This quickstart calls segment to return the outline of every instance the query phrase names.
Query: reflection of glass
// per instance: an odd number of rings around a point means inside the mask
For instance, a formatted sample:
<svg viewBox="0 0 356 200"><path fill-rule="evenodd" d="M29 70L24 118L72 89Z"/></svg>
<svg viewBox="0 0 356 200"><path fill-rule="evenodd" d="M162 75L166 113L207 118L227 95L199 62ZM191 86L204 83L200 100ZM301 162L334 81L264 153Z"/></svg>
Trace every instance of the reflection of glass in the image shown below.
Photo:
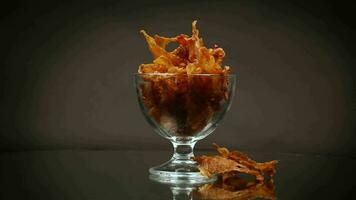
<svg viewBox="0 0 356 200"><path fill-rule="evenodd" d="M201 183L194 183L187 181L180 181L176 179L176 182L171 180L168 181L168 179L161 179L161 177L159 176L154 175L150 175L149 178L151 180L158 183L164 184L170 187L172 194L173 198L171 199L176 200L193 200L192 192L196 190L197 188L198 187L202 185Z"/></svg>
<svg viewBox="0 0 356 200"><path fill-rule="evenodd" d="M195 161L190 158L194 156L193 151L195 143L213 132L224 115L229 108L234 94L236 80L235 75L205 74L184 75L166 74L135 74L135 83L140 107L148 122L154 127L155 131L172 142L174 149L173 157L167 162L159 166L150 168L150 173L157 176L164 177L168 180L177 179L184 179L193 182L205 182L210 180L200 174Z"/></svg>
<svg viewBox="0 0 356 200"><path fill-rule="evenodd" d="M158 176L150 175L150 180L163 184L168 185L172 192L173 200L194 200L203 199L218 200L223 199L246 200L262 199L271 200L276 200L275 192L275 188L274 183L272 178L264 182L258 182L254 180L246 180L236 176L230 178L224 179L220 177L219 180L214 183L205 184L199 183L195 183L180 181L177 182L167 181L164 179L160 179Z"/></svg>

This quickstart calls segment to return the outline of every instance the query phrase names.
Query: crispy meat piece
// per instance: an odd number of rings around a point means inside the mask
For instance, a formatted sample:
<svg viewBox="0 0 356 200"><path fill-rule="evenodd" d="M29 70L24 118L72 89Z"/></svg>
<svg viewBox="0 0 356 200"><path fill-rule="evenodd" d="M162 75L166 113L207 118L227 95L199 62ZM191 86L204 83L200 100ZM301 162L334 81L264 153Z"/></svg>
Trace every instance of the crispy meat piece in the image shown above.
<svg viewBox="0 0 356 200"><path fill-rule="evenodd" d="M210 177L216 174L223 173L231 171L235 171L239 169L237 163L229 159L219 156L201 156L199 157L194 157L193 159L199 163L199 167L198 167L201 173L205 176L206 176ZM214 164L219 162L219 165Z"/></svg>
<svg viewBox="0 0 356 200"><path fill-rule="evenodd" d="M218 145L214 143L213 145L219 153L220 155L224 157L235 161L240 164L252 169L258 170L259 171L270 176L272 176L276 173L275 167L278 162L277 160L273 160L268 162L260 163L258 163L250 158L245 154L241 152L237 151L232 151L230 152L227 148L223 147L221 147Z"/></svg>
<svg viewBox="0 0 356 200"><path fill-rule="evenodd" d="M232 151L230 152L227 148L221 147L216 144L213 144L220 155L216 156L202 156L194 157L193 160L197 161L199 165L200 172L204 175L210 177L217 174L223 174L227 175L236 173L242 173L251 175L255 176L257 181L264 181L264 175L268 175L272 178L276 171L275 166L279 162L275 160L263 163L259 163L253 160L243 153L238 151Z"/></svg>
<svg viewBox="0 0 356 200"><path fill-rule="evenodd" d="M204 46L203 39L199 37L199 31L196 26L197 21L196 20L192 22L192 36L181 34L175 37L163 37L156 34L153 38L143 30L140 31L146 40L148 47L154 58L153 64L140 64L139 73L164 73L177 74L181 73L188 74L228 74L230 70L229 66L221 67L225 53L223 49L219 48L215 45L214 48L208 48ZM166 51L166 46L171 42L176 42L180 45L176 49L170 52Z"/></svg>
<svg viewBox="0 0 356 200"><path fill-rule="evenodd" d="M218 174L222 174L234 171L238 172L252 175L256 176L256 179L261 180L263 180L263 175L262 177L258 170L252 169L251 169L233 160L220 156L202 156L198 157L194 157L193 159L199 163L198 167L201 173L205 176L211 177L212 176Z"/></svg>

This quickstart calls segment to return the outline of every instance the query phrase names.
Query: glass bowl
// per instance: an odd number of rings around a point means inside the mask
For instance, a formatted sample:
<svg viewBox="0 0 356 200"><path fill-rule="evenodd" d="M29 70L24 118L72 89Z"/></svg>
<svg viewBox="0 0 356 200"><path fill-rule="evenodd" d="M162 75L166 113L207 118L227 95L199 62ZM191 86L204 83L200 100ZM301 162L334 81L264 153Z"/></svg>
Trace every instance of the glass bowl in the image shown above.
<svg viewBox="0 0 356 200"><path fill-rule="evenodd" d="M193 150L195 143L204 138L214 131L230 107L235 92L236 78L234 74L225 75L219 74L192 74L194 75L180 74L147 73L145 74L135 74L134 79L139 105L146 119L158 134L172 142L174 149L173 157L167 162L158 166L150 168L149 172L163 181L175 181L180 180L192 182L208 182L212 180L205 177L200 174L195 161L190 158L194 157Z"/></svg>

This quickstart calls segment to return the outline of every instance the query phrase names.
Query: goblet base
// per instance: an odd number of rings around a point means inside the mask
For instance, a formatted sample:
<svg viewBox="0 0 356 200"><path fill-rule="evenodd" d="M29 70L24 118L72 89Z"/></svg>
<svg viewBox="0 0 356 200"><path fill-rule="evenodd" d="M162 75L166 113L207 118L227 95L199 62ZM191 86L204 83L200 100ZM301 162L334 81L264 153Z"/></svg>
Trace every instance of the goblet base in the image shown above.
<svg viewBox="0 0 356 200"><path fill-rule="evenodd" d="M216 177L209 178L204 176L200 173L196 162L192 160L186 159L177 159L173 158L167 162L163 164L149 169L151 179L153 179L159 182L165 183L180 184L180 183L189 184L208 183L216 180Z"/></svg>

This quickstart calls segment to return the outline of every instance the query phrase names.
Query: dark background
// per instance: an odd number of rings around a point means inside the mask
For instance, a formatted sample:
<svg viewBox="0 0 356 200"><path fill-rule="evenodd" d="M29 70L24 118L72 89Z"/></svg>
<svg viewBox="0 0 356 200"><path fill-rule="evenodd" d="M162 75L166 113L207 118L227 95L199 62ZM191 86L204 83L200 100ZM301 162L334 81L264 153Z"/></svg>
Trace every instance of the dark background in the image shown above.
<svg viewBox="0 0 356 200"><path fill-rule="evenodd" d="M171 149L168 142L153 132L141 113L136 100L132 74L136 72L139 64L151 62L152 58L138 30L144 29L152 34L156 33L166 36L172 36L182 33L190 34L192 20L197 19L199 29L208 47L217 44L225 49L227 56L225 61L239 77L237 93L231 108L220 127L206 139L198 143L197 148L209 148L212 141L236 149L258 151L342 155L355 157L355 57L356 31L354 20L355 6L338 1L191 1L90 1L15 1L1 6L0 56L1 60L0 89L0 148L4 151L81 148L90 149Z"/></svg>

